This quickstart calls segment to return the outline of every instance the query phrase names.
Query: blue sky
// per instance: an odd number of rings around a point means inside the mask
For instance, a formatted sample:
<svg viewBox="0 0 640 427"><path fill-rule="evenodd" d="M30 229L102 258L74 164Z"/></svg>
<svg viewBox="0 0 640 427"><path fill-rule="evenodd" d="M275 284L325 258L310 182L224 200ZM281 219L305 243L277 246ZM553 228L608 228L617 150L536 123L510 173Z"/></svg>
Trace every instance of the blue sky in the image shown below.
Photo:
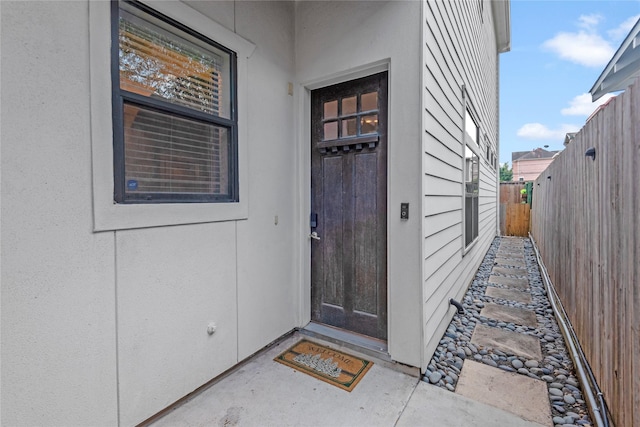
<svg viewBox="0 0 640 427"><path fill-rule="evenodd" d="M525 151L548 145L548 150L559 150L563 148L564 134L579 130L598 105L606 101L609 97L603 97L595 104L591 103L589 91L640 15L640 0L606 0L602 1L558 0L511 0L511 51L501 55L500 98L500 163L511 162L511 152L516 151Z"/></svg>

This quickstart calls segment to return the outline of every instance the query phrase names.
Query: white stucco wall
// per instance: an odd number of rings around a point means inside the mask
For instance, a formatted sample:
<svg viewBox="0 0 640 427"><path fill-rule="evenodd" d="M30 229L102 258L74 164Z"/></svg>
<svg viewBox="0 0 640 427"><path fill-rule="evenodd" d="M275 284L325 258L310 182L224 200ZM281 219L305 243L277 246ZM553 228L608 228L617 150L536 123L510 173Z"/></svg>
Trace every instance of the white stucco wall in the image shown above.
<svg viewBox="0 0 640 427"><path fill-rule="evenodd" d="M293 2L215 2L194 5L215 21L256 46L239 69L242 144L246 191L240 194L247 210L242 219L177 225L156 226L153 213L144 227L144 214L130 221L125 217L94 227L92 208L94 192L96 162L113 160L94 155L104 141L109 141L110 97L100 90L100 83L89 79L109 79L109 68L98 74L90 67L110 62L97 47L105 33L94 29L108 24L108 9L85 2L2 2L2 199L2 425L135 425L216 376L297 325L295 266L298 257L293 239L296 189L293 137L293 97L288 94L288 82L293 81ZM206 334L210 321L218 325L215 335ZM179 216L179 206L167 216L169 222ZM181 10L170 5L162 5L167 11Z"/></svg>
<svg viewBox="0 0 640 427"><path fill-rule="evenodd" d="M256 49L250 59L248 90L251 101L247 106L250 118L249 137L251 143L249 155L249 199L249 220L238 222L238 296L239 358L243 359L299 324L298 318L299 283L295 274L299 269L300 257L298 251L300 242L307 243L306 235L301 236L296 226L299 182L294 178L297 170L294 113L294 97L288 94L288 83L294 81L294 4L290 2L252 2L238 1L235 6L237 33L256 44Z"/></svg>
<svg viewBox="0 0 640 427"><path fill-rule="evenodd" d="M117 390L114 234L92 234L92 215L89 75L88 70L88 4L83 2L3 2L1 11L2 91L2 212L1 217L2 239L1 399L2 425L91 425L112 426L117 424Z"/></svg>
<svg viewBox="0 0 640 427"><path fill-rule="evenodd" d="M296 2L296 69L303 106L308 98L309 89L367 74L367 66L377 70L382 66L389 69L388 166L388 293L389 353L394 360L419 367L421 359L421 343L420 226L420 181L421 160L419 155L421 142L420 115L420 2L407 1L342 2ZM298 140L305 151L300 163L308 160L308 111L298 110L305 115L300 122L307 124L301 128ZM309 201L309 169L308 164L301 170L301 180L305 179L304 196ZM400 202L410 202L410 220L400 221ZM307 204L302 218L308 218L309 209ZM303 219L302 227L308 234L308 225ZM308 283L308 274L303 274L303 279Z"/></svg>

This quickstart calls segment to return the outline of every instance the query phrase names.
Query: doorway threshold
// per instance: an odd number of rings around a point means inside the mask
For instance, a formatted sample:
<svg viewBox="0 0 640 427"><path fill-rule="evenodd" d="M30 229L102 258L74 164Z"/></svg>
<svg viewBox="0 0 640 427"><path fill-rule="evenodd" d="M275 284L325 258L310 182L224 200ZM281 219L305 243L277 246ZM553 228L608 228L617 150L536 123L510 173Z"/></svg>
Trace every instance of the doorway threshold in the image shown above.
<svg viewBox="0 0 640 427"><path fill-rule="evenodd" d="M314 322L311 322L304 327L299 329L299 333L314 338L320 339L357 352L375 359L373 363L379 363L385 366L413 376L420 376L420 372L419 368L406 365L392 360L389 354L386 341L384 341L356 333Z"/></svg>

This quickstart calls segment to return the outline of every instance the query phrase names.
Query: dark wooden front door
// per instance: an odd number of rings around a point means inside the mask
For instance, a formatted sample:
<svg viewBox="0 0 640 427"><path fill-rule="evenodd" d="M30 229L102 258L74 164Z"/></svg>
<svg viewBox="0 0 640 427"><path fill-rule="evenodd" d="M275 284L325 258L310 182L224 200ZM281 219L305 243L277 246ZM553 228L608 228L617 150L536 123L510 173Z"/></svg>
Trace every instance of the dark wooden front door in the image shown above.
<svg viewBox="0 0 640 427"><path fill-rule="evenodd" d="M311 243L312 320L351 331L386 340L387 336L387 268L386 264L387 154L386 122L387 116L387 72L312 91L312 122L311 149L312 171L311 184L312 188Z"/></svg>

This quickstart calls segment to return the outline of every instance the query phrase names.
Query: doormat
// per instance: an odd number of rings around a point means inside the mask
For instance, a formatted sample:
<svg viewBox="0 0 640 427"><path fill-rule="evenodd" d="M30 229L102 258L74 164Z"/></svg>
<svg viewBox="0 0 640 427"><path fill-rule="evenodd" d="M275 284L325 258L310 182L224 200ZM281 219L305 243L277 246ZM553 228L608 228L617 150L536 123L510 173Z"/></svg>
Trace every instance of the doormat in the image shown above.
<svg viewBox="0 0 640 427"><path fill-rule="evenodd" d="M307 340L301 340L273 360L308 374L316 378L350 392L358 383L371 367L373 363L369 361Z"/></svg>

